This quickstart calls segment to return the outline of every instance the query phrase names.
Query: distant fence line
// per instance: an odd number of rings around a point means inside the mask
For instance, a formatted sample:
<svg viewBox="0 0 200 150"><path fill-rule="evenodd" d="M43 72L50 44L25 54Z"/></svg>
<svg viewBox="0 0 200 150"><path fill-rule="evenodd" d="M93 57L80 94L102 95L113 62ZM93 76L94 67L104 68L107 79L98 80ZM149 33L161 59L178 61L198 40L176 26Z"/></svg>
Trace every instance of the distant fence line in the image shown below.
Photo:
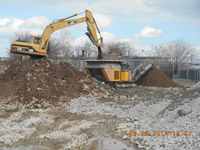
<svg viewBox="0 0 200 150"><path fill-rule="evenodd" d="M177 66L177 74L175 74L175 69L176 63L174 61L170 61L150 60L146 61L140 60L141 61L135 60L135 64L146 63L152 63L165 73L166 75L172 79L182 79L191 80L196 82L200 81L200 59L196 59L194 60L187 60L181 63L178 63Z"/></svg>
<svg viewBox="0 0 200 150"><path fill-rule="evenodd" d="M71 60L65 59L67 60L62 60L56 59L58 60L52 59L49 60L54 64L59 64L61 62L66 62L70 63L73 67L80 71L83 71L85 66L85 62L82 60Z"/></svg>
<svg viewBox="0 0 200 150"><path fill-rule="evenodd" d="M129 64L130 68L134 68L138 66L139 64L144 63L152 63L165 73L165 74L171 78L179 79L183 79L195 81L200 81L200 59L190 60L180 63L178 63L178 66L177 73L176 75L174 70L175 68L175 62L171 61L161 60L156 60L146 59L142 60L132 59L124 59L124 61L125 61ZM51 62L55 64L57 64L61 62L67 62L71 64L72 64L73 67L80 71L84 71L85 63L85 61L84 60L76 59L77 60L69 59L50 59ZM7 62L11 59L7 59L7 58L2 61L0 61L0 70L2 70L6 68L7 64L6 62Z"/></svg>
<svg viewBox="0 0 200 150"><path fill-rule="evenodd" d="M0 71L5 69L6 67L6 65L0 65Z"/></svg>

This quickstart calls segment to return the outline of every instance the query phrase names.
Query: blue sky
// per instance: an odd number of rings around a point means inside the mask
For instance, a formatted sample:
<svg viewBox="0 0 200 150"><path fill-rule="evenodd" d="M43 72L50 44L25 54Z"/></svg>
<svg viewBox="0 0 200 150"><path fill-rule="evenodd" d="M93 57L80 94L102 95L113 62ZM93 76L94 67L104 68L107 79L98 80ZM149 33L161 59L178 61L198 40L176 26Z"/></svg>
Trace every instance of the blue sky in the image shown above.
<svg viewBox="0 0 200 150"><path fill-rule="evenodd" d="M166 1L156 0L87 0L75 0L71 1L67 0L47 0L49 1L43 0L0 0L0 56L7 56L6 48L9 48L11 40L10 40L14 33L28 31L36 35L41 34L44 28L55 19L63 18L83 11L87 9L91 10L100 28L105 43L117 41L129 41L136 49L140 50L144 49L147 54L151 48L151 45L155 45L165 43L177 39L182 39L194 46L197 51L200 50L200 0L170 0ZM86 30L84 25L77 25L79 26L70 28L71 33L75 36L74 44L82 44L87 38L84 34Z"/></svg>

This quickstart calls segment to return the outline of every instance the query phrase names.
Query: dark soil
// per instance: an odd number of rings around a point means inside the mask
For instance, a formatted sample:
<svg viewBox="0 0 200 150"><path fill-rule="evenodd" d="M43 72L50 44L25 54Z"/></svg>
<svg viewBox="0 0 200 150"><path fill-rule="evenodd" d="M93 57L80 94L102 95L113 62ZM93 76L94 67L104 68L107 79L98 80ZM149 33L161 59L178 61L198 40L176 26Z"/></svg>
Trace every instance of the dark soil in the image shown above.
<svg viewBox="0 0 200 150"><path fill-rule="evenodd" d="M71 98L79 97L81 93L88 92L83 90L83 82L80 83L80 80L86 78L85 74L73 68L71 64L63 62L59 64L53 64L47 60L33 60L29 62L18 61L12 62L8 68L4 73L0 75L0 97L6 97L13 96L15 100L21 103L27 104L33 100L38 101L48 101L55 104L59 97L64 96Z"/></svg>
<svg viewBox="0 0 200 150"><path fill-rule="evenodd" d="M181 88L183 87L172 80L160 70L154 67L154 68L151 69L138 80L136 84L139 85L153 87L166 87L164 88L172 87L176 87Z"/></svg>

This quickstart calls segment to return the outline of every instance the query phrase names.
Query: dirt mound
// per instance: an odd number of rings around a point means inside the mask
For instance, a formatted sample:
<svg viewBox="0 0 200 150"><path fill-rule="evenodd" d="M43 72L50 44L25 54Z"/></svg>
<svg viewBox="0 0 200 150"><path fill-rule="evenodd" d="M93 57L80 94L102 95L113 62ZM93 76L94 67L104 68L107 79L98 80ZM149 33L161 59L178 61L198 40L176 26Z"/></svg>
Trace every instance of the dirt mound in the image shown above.
<svg viewBox="0 0 200 150"><path fill-rule="evenodd" d="M34 106L41 107L41 104L46 103L53 105L57 105L60 97L65 97L65 101L74 98L78 97L82 95L86 95L96 88L97 95L98 97L99 87L95 87L94 80L87 78L85 74L73 68L71 64L64 62L57 64L53 64L47 60L33 60L35 61L26 62L18 61L12 62L8 68L4 73L0 75L0 93L1 97L6 98L10 97L10 102L18 102L30 106L34 104Z"/></svg>
<svg viewBox="0 0 200 150"><path fill-rule="evenodd" d="M151 69L145 74L137 81L137 85L147 86L154 87L167 87L165 88L172 87L176 87L181 88L183 87L177 84L177 83L172 80L167 76L160 70L154 67L154 68Z"/></svg>

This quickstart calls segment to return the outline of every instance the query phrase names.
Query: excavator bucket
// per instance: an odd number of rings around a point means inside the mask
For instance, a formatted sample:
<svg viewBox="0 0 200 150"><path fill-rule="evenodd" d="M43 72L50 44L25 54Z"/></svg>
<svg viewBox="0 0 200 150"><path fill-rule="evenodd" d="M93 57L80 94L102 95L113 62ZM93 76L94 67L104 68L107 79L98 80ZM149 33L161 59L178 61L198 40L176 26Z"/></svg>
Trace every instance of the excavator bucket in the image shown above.
<svg viewBox="0 0 200 150"><path fill-rule="evenodd" d="M101 60L102 59L103 59L101 47L98 47L98 55L97 59Z"/></svg>

